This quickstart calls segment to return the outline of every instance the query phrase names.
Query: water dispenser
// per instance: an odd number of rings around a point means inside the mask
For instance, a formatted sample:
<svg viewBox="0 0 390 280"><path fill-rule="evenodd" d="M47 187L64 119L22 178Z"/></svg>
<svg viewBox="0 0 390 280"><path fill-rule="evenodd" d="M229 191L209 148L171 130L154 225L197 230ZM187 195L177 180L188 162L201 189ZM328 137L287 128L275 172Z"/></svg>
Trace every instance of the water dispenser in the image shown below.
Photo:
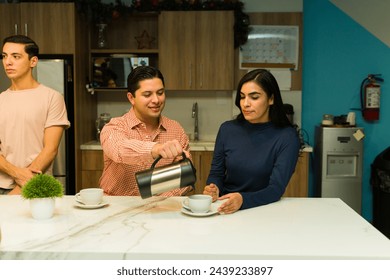
<svg viewBox="0 0 390 280"><path fill-rule="evenodd" d="M353 209L360 214L361 212L362 186L363 147L363 137L359 136L362 134L363 128L355 127L327 127L317 126L315 130L315 145L314 149L315 161L315 186L316 196L321 197L336 197L340 198Z"/></svg>

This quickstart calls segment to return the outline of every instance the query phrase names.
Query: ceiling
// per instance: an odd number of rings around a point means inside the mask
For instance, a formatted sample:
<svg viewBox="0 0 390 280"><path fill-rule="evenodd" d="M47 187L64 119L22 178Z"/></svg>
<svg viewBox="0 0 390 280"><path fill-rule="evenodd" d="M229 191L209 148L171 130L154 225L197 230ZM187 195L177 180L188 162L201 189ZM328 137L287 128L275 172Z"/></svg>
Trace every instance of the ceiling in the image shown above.
<svg viewBox="0 0 390 280"><path fill-rule="evenodd" d="M352 18L375 36L385 44L390 47L390 31L389 33L390 19L389 13L390 7L390 1L378 0L355 0L351 1L339 0L330 0L331 4L332 3Z"/></svg>

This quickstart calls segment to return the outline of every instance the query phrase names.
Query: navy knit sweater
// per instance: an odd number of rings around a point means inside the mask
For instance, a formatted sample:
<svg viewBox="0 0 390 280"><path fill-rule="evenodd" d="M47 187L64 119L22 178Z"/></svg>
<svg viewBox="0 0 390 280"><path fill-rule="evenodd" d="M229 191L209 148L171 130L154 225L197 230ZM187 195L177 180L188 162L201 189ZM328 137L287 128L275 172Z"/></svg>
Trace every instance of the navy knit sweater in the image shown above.
<svg viewBox="0 0 390 280"><path fill-rule="evenodd" d="M300 142L296 130L291 127L278 128L270 122L257 124L252 124L246 121L240 122L235 120L225 122L221 125L216 140L212 164L207 184L213 183L217 185L220 191L220 196L230 193L239 192L243 198L243 203L240 209L245 209L267 204L274 202L280 199L295 169L300 149Z"/></svg>

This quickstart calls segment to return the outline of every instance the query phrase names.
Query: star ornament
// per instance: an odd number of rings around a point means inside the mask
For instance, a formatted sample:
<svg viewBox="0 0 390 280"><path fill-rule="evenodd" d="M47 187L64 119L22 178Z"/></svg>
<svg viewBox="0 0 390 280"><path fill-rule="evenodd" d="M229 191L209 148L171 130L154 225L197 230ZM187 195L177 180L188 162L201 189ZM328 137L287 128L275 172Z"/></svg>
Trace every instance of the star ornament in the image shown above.
<svg viewBox="0 0 390 280"><path fill-rule="evenodd" d="M150 49L152 44L155 40L155 37L149 36L148 32L144 30L142 34L139 36L135 36L135 38L138 44L138 49Z"/></svg>

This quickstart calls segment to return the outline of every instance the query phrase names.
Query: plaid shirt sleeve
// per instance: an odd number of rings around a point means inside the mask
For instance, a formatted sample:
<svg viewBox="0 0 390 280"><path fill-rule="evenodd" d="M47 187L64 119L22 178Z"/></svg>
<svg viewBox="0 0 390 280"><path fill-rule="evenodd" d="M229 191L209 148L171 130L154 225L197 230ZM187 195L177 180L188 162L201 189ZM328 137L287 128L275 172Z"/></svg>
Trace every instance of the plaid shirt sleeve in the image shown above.
<svg viewBox="0 0 390 280"><path fill-rule="evenodd" d="M111 122L105 125L101 133L101 141L104 154L104 168L103 173L100 179L100 184L106 195L135 196L140 195L135 178L135 173L143 170L149 169L154 160L151 154L152 147L157 143L163 143L175 139L179 141L188 157L192 159L189 149L189 140L184 130L179 123L163 116L162 115L159 128L150 136L146 131L143 124L136 119L134 113L131 109L130 112L121 117L112 119ZM159 194L163 196L179 196L183 195L189 191L191 187L186 187ZM169 164L180 158L174 160L170 159L160 159L157 166Z"/></svg>

